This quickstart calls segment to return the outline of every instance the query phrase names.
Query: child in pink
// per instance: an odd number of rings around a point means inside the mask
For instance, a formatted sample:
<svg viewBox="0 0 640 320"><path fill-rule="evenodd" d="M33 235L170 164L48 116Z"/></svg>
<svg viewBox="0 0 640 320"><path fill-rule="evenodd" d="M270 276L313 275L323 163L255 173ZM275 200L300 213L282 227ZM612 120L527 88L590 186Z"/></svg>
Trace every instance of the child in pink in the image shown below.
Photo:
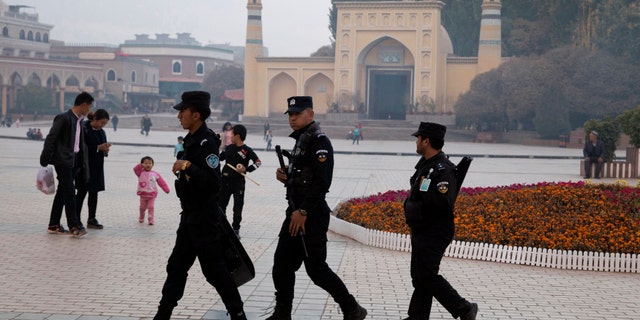
<svg viewBox="0 0 640 320"><path fill-rule="evenodd" d="M170 190L167 184L158 172L152 170L154 163L153 158L146 156L141 159L141 163L136 165L133 169L134 173L138 176L138 182L137 193L140 197L139 218L140 223L144 223L145 211L148 211L148 225L154 225L154 205L158 192L158 184L167 195Z"/></svg>

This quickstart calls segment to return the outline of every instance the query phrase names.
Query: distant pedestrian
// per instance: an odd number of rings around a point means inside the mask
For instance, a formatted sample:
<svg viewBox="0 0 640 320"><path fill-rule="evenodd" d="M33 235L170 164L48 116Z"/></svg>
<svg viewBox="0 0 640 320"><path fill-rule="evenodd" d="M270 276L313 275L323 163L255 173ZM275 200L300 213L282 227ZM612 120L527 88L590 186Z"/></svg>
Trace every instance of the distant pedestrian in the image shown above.
<svg viewBox="0 0 640 320"><path fill-rule="evenodd" d="M154 205L158 192L158 185L165 193L169 194L170 190L166 182L158 172L152 170L154 164L154 160L148 156L142 158L140 163L133 168L134 172L138 177L138 181L137 194L140 198L139 215L138 221L142 223L144 222L145 212L147 212L149 226L154 224Z"/></svg>
<svg viewBox="0 0 640 320"><path fill-rule="evenodd" d="M140 133L145 135L148 136L150 129L152 126L152 122L148 114L145 114L141 120L141 131Z"/></svg>
<svg viewBox="0 0 640 320"><path fill-rule="evenodd" d="M268 121L265 121L265 122L263 126L264 131L263 138L266 142L267 137L267 133L270 129L270 125Z"/></svg>
<svg viewBox="0 0 640 320"><path fill-rule="evenodd" d="M232 133L233 127L231 123L229 122L225 122L222 128L222 132L221 136L222 142L221 146L221 150L225 150L226 146L231 144Z"/></svg>
<svg viewBox="0 0 640 320"><path fill-rule="evenodd" d="M117 127L119 122L119 118L118 118L117 114L114 114L112 118L111 119L112 124L113 126L113 130L114 132L117 131Z"/></svg>
<svg viewBox="0 0 640 320"><path fill-rule="evenodd" d="M360 136L360 130L357 125L354 129L353 132L353 139L352 144L358 144L359 146Z"/></svg>
<svg viewBox="0 0 640 320"><path fill-rule="evenodd" d="M270 151L272 147L272 135L271 130L268 130L266 136L266 144L267 142L266 149L268 151Z"/></svg>
<svg viewBox="0 0 640 320"><path fill-rule="evenodd" d="M177 159L181 159L184 153L184 148L183 139L185 139L181 136L178 136L176 145L174 147L174 157Z"/></svg>

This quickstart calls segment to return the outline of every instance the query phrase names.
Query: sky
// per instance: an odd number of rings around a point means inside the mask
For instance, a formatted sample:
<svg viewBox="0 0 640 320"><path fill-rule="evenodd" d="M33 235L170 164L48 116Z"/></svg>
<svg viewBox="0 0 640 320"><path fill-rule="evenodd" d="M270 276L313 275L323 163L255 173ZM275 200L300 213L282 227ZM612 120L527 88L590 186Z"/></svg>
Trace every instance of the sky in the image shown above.
<svg viewBox="0 0 640 320"><path fill-rule="evenodd" d="M39 23L49 24L54 26L50 33L50 39L64 41L68 43L102 43L116 45L135 39L135 34L149 34L152 39L158 33L167 33L174 39L177 33L187 32L199 42L204 45L212 43L228 43L232 45L244 46L246 37L247 0L108 0L3 0L6 5L28 5L36 9L26 9L26 12L39 14ZM263 0L262 20L264 45L269 49L269 55L273 57L306 57L322 46L330 44L329 20L328 15L332 0Z"/></svg>

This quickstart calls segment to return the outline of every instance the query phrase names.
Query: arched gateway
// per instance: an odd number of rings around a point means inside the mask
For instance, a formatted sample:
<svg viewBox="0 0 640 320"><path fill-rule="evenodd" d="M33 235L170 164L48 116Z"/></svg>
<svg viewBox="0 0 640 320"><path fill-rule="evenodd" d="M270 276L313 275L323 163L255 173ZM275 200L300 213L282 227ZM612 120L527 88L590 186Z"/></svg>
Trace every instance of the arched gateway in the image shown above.
<svg viewBox="0 0 640 320"><path fill-rule="evenodd" d="M358 113L369 119L393 119L404 120L407 114L416 112L451 113L453 104L459 95L468 90L471 81L478 73L491 70L500 64L500 0L484 0L482 5L483 13L478 57L455 57L449 36L441 24L441 13L444 3L436 0L372 1L335 1L337 17L335 57L263 57L262 26L261 22L262 8L261 0L248 0L248 15L245 60L245 116L264 117L285 111L285 98L294 95L311 95L314 100L314 108L317 114L336 112Z"/></svg>

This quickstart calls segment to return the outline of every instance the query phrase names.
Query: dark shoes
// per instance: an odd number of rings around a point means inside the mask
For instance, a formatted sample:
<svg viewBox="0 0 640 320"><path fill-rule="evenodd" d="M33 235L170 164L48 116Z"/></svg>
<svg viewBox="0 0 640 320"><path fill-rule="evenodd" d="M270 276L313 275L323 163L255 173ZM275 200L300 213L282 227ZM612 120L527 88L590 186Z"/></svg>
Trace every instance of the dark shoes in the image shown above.
<svg viewBox="0 0 640 320"><path fill-rule="evenodd" d="M478 307L477 303L470 303L470 307L468 311L460 316L460 320L475 320L478 312Z"/></svg>
<svg viewBox="0 0 640 320"><path fill-rule="evenodd" d="M100 224L97 219L89 219L87 223L87 227L91 229L103 229L103 225Z"/></svg>
<svg viewBox="0 0 640 320"><path fill-rule="evenodd" d="M344 314L344 320L363 320L368 315L367 310L358 304L357 305L356 309Z"/></svg>
<svg viewBox="0 0 640 320"><path fill-rule="evenodd" d="M269 317L264 320L292 320L291 315L292 306L284 306L277 303L276 304L273 314Z"/></svg>
<svg viewBox="0 0 640 320"><path fill-rule="evenodd" d="M73 238L80 238L86 235L87 233L86 229L83 227L72 227L70 231Z"/></svg>
<svg viewBox="0 0 640 320"><path fill-rule="evenodd" d="M59 225L50 225L48 228L48 233L53 234L69 234L69 230L68 232L63 226Z"/></svg>

